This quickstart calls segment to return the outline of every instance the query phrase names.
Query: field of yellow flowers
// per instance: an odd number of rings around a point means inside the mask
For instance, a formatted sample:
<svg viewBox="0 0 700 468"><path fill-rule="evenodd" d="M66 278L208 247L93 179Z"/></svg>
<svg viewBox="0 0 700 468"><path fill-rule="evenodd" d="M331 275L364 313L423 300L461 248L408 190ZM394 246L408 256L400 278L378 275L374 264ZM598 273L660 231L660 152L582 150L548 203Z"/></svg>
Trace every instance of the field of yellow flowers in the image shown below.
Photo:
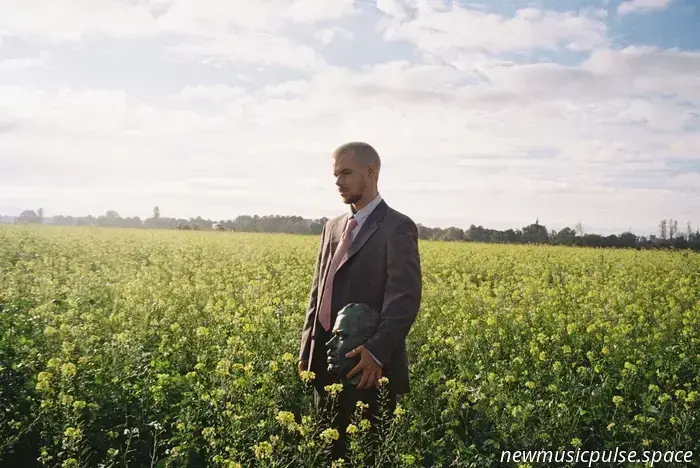
<svg viewBox="0 0 700 468"><path fill-rule="evenodd" d="M264 466L275 467L331 466L325 450L337 434L313 412L311 387L295 374L299 337L313 272L318 237L266 234L8 226L0 228L0 466L66 467ZM399 400L397 415L383 424L384 445L373 448L380 466L498 466L501 450L546 449L693 450L697 460L700 449L700 255L682 252L602 250L543 246L508 246L420 241L424 302L408 339L412 391ZM370 448L365 444L367 421L358 420L351 426L352 456L332 466L359 466Z"/></svg>

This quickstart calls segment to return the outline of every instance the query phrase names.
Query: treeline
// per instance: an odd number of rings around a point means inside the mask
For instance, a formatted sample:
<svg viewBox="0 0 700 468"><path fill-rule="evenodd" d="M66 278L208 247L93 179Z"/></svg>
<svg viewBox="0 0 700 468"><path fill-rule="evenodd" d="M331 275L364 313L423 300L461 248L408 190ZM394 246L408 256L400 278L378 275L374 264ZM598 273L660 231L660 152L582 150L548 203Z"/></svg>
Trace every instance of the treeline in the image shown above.
<svg viewBox="0 0 700 468"><path fill-rule="evenodd" d="M419 238L426 240L454 241L508 244L541 244L592 247L633 248L639 249L656 248L668 248L700 250L700 232L696 229L694 233L689 221L683 231L679 230L677 220L661 220L659 227L659 235L639 236L629 231L605 236L586 232L580 222L574 228L566 227L558 231L548 229L537 220L533 224L517 229L497 230L471 225L467 230L456 227L442 228L432 228L418 224ZM121 218L116 211L110 210L100 217L88 216L83 217L63 216L44 218L42 208L37 211L26 210L15 218L3 217L6 222L10 220L16 224L46 224L64 226L82 226L194 230L209 230L243 232L263 232L319 235L328 218L308 219L297 216L258 216L242 215L230 220L213 220L200 217L187 219L162 217L159 208L155 206L152 216L143 220L138 217Z"/></svg>

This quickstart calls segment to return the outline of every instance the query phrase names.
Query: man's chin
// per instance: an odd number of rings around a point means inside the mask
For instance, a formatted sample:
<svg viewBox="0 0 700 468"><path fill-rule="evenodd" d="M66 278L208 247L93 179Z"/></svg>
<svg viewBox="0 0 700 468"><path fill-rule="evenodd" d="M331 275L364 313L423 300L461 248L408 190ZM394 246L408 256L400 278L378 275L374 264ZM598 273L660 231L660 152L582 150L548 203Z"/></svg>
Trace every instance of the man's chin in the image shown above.
<svg viewBox="0 0 700 468"><path fill-rule="evenodd" d="M342 195L341 193L341 198L345 204L352 204L357 202L358 200L359 202L360 197L358 197L350 195Z"/></svg>

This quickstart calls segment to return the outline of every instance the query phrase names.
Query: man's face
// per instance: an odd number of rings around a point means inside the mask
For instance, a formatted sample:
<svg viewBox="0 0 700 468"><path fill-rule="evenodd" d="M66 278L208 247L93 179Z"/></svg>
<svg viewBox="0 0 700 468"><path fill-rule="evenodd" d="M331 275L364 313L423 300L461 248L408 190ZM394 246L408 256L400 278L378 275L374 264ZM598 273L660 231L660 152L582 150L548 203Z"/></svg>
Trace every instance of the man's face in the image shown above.
<svg viewBox="0 0 700 468"><path fill-rule="evenodd" d="M337 186L344 203L349 204L357 203L362 197L368 186L368 168L361 167L352 154L346 153L342 153L335 156L333 168Z"/></svg>
<svg viewBox="0 0 700 468"><path fill-rule="evenodd" d="M353 317L340 313L336 321L333 331L333 337L325 344L328 350L327 361L329 371L339 377L344 379L346 376L359 361L359 357L349 358L344 357L346 354L365 342L370 336L366 333L360 333L358 317Z"/></svg>

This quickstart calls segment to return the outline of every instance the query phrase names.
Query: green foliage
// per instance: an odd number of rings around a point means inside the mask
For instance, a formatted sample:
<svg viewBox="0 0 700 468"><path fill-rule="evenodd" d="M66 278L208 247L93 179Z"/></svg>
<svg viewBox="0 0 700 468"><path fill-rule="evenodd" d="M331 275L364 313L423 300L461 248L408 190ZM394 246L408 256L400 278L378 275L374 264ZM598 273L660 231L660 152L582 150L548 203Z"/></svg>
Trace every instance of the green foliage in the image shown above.
<svg viewBox="0 0 700 468"><path fill-rule="evenodd" d="M8 226L0 230L0 465L62 467L115 466L330 466L326 451L335 434L313 409L311 388L296 375L296 360L318 239L296 235L132 230ZM548 246L501 246L420 241L424 286L423 305L408 340L412 391L400 399L398 416L383 423L384 442L374 458L383 466L498 466L501 450L547 449L692 450L700 454L700 255L659 251L606 251ZM362 466L368 450L363 437L366 423L356 420L351 431L352 455L342 466Z"/></svg>

